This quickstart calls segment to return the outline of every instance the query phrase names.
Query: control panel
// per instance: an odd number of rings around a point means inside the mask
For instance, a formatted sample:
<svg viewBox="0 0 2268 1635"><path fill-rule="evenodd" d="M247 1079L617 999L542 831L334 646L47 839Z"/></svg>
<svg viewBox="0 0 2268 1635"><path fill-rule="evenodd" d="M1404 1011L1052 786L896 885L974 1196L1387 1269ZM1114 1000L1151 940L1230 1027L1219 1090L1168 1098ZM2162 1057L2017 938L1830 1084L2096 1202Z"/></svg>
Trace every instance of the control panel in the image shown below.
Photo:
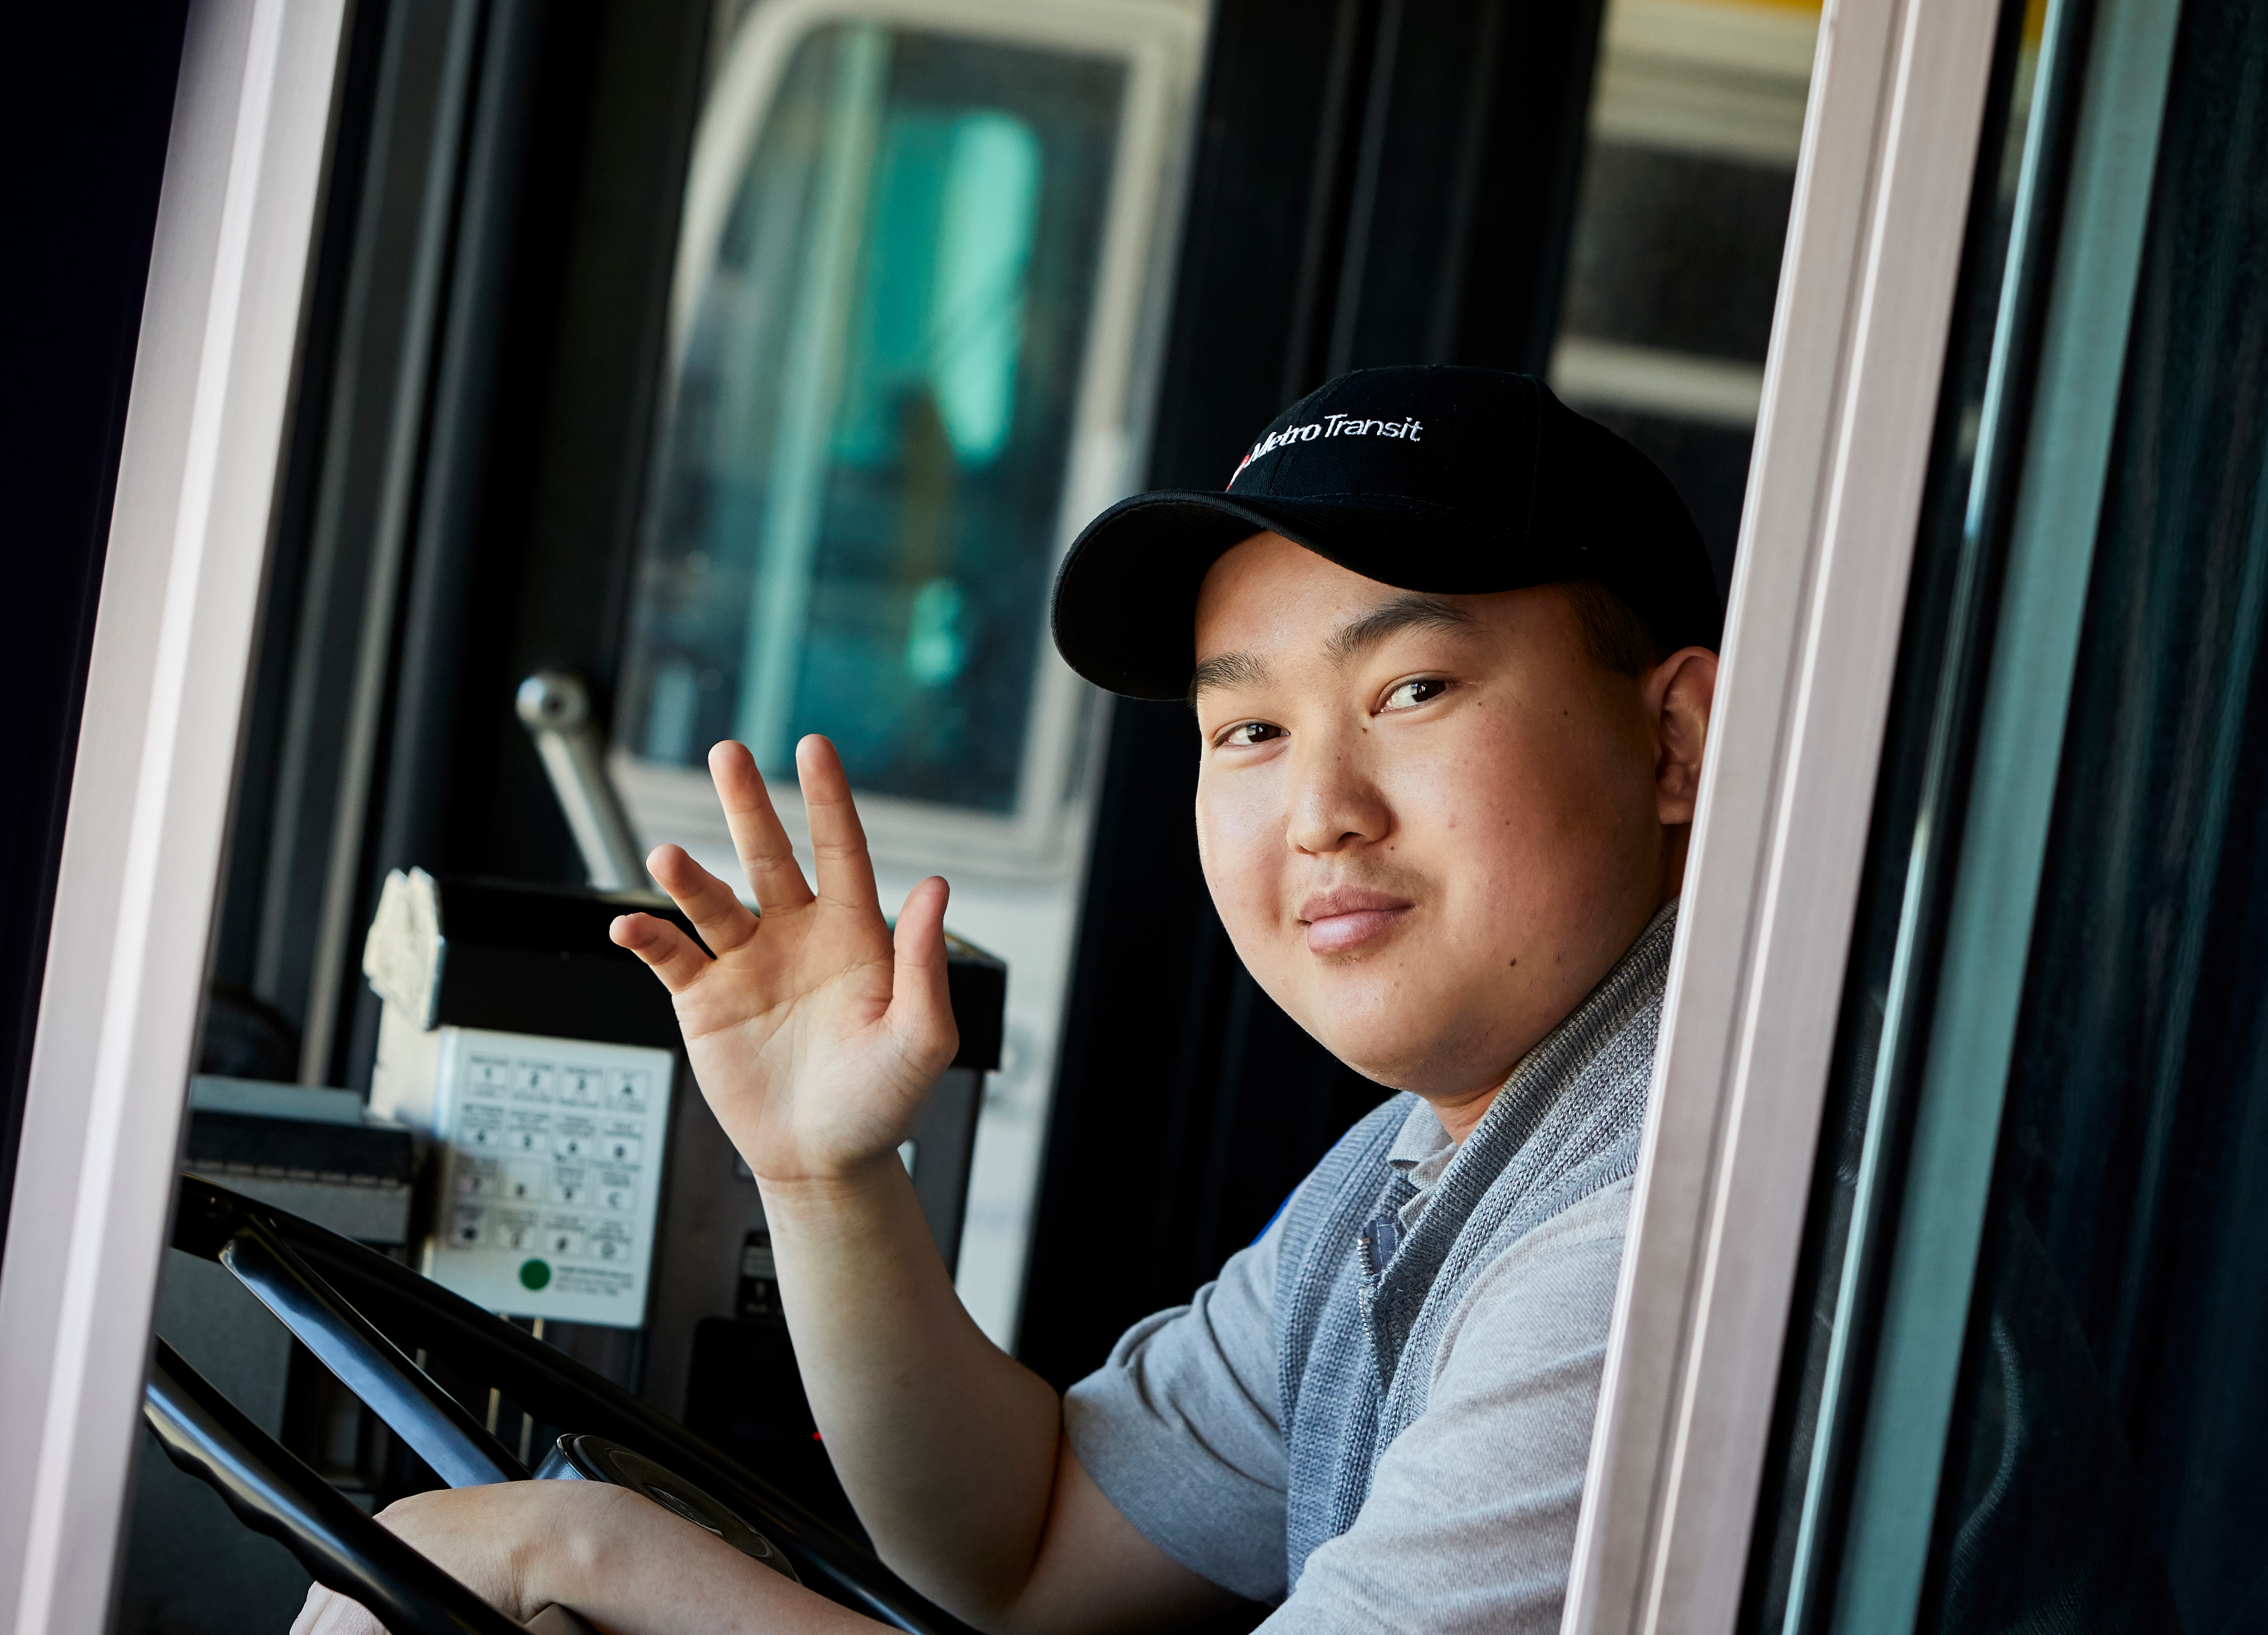
<svg viewBox="0 0 2268 1635"><path fill-rule="evenodd" d="M489 1309L520 1315L635 1329L645 1320L674 1057L664 1049L445 1026L434 1030L430 1131L435 1145L436 1204L421 1270L444 1285Z"/></svg>

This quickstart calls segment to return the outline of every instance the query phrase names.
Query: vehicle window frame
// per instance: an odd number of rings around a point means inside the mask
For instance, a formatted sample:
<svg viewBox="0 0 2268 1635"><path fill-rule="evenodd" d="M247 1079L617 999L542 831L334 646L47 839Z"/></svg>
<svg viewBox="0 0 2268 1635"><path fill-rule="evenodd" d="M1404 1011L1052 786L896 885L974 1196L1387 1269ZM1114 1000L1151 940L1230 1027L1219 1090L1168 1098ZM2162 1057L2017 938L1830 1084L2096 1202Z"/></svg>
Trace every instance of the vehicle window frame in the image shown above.
<svg viewBox="0 0 2268 1635"><path fill-rule="evenodd" d="M17 1631L99 1630L108 1617L158 1283L238 756L239 731L276 511L349 10L342 0L211 0L189 12L109 529L0 1282L0 1432L15 1453L0 1477L0 1601Z"/></svg>
<svg viewBox="0 0 2268 1635"><path fill-rule="evenodd" d="M2001 7L1942 0L1840 0L1822 25L1734 575L1712 729L1684 893L1563 1629L1573 1635L1677 1627L1730 1631L1739 1610L1866 843Z"/></svg>
<svg viewBox="0 0 2268 1635"><path fill-rule="evenodd" d="M1997 11L1965 0L1838 0L1822 27L1734 584L1713 742L1666 1010L1565 1624L1578 1631L1681 1624L1728 1629L1736 1610L1865 840ZM217 0L193 13L139 349L0 1294L0 1428L18 1452L0 1482L0 1592L25 1631L99 1627L107 1610L297 348L302 284L315 237L344 9L339 0ZM1177 188L1199 25L1162 7L1110 7L1145 71L1129 81L1128 120L1096 309L1124 314L1124 334L1100 320L1088 345L1119 349L1101 368L1092 350L1063 514L1068 525L1124 491L1150 416L1147 349L1171 287L1166 188ZM1035 774L1005 829L968 831L952 841L974 867L1077 865L1057 796L1078 764L1078 682L1043 659L1060 752ZM1049 17L1042 0L777 0L777 18L858 17L920 23ZM650 834L678 833L674 795L614 759ZM936 808L867 813L880 851L917 821L926 857L946 842Z"/></svg>
<svg viewBox="0 0 2268 1635"><path fill-rule="evenodd" d="M1911 1627L1921 1612L1948 1437L1957 1415L1956 1380L1988 1226L1988 1201L2025 996L2095 550L2124 384L2180 9L2117 0L2088 7L2052 0L2046 10L1991 369L1959 547L1962 578L1998 585L1956 608L1927 660L1942 675L1934 702L1916 701L1935 772L1911 822L1874 838L1906 888L1874 911L1899 949L1869 1072L1852 1087L1866 1128L1850 1234L1835 1281L1834 1346L1804 1480L1805 1513L1784 1628ZM1844 1354L1863 1358L1864 1376L1839 1363Z"/></svg>

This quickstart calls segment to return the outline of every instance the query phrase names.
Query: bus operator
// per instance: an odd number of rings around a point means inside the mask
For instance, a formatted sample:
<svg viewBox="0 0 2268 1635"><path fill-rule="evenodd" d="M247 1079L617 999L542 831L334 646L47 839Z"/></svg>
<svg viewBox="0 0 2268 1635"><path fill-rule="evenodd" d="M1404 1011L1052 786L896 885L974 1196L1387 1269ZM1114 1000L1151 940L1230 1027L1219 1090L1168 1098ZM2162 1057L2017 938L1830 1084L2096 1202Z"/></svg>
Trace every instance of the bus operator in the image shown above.
<svg viewBox="0 0 2268 1635"><path fill-rule="evenodd" d="M761 920L678 847L657 849L650 866L708 945L644 915L613 928L671 991L699 1086L760 1183L786 1313L823 1445L884 1562L935 1602L987 1631L1174 1629L1249 1599L1277 1604L1270 1631L1557 1631L1565 1590L1715 680L1720 610L1712 569L1683 504L1646 459L1524 375L1411 366L1344 375L1290 409L1246 453L1224 492L1138 495L1105 512L1073 544L1057 586L1053 630L1064 659L1105 689L1192 704L1200 762L1195 816L1205 880L1234 946L1262 989L1336 1057L1391 1094L1335 1145L1261 1236L1184 1306L1137 1323L1099 1370L1062 1396L992 1344L961 1307L895 1151L957 1043L946 994L944 880L924 880L888 928L840 760L821 737L798 747L816 876L806 881L746 749L721 743L709 762ZM876 1629L626 1489L591 1483L533 1482L415 1495L382 1520L515 1620L559 1602L615 1635ZM357 1604L316 1588L297 1628L332 1635L375 1627Z"/></svg>

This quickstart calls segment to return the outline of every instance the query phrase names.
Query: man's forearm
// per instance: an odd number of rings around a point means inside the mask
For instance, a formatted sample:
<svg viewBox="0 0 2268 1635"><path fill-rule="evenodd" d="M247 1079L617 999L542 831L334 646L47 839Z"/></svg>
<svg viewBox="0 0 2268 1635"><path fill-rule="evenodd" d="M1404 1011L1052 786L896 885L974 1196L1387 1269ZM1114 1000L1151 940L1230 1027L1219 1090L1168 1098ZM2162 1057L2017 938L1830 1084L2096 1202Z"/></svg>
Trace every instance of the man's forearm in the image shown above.
<svg viewBox="0 0 2268 1635"><path fill-rule="evenodd" d="M1052 1388L994 1346L961 1308L902 1168L892 1154L852 1180L764 1186L764 1203L796 1353L813 1410L836 1471L886 1562L926 1594L973 1623L993 1624L1026 1588L1046 1528L1061 1436L1060 1402Z"/></svg>
<svg viewBox="0 0 2268 1635"><path fill-rule="evenodd" d="M768 1635L874 1635L880 1624L813 1593L631 1494L615 1489L625 1499L598 1517L579 1512L566 1538L555 1538L541 1552L534 1582L523 1587L524 1609L530 1617L547 1602L564 1604L610 1635L733 1635L737 1631L763 1631Z"/></svg>
<svg viewBox="0 0 2268 1635"><path fill-rule="evenodd" d="M555 1604L575 1611L608 1635L725 1635L760 1631L768 1635L870 1635L882 1626L799 1585L630 1490L596 1482L527 1481L418 1493L387 1507L378 1521L518 1624ZM374 1617L355 1602L316 1586L293 1627L292 1635L387 1635Z"/></svg>

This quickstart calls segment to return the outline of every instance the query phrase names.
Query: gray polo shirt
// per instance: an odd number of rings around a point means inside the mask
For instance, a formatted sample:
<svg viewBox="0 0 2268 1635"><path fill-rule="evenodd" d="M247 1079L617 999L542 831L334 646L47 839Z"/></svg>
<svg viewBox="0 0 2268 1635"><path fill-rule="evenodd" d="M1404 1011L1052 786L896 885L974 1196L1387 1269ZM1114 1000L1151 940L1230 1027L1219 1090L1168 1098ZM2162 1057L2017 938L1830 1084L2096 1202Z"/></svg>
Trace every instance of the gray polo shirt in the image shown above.
<svg viewBox="0 0 2268 1635"><path fill-rule="evenodd" d="M1557 1631L1570 1563L1675 918L1667 906L1592 994L1521 1061L1462 1146L1451 1143L1429 1106L1412 1094L1392 1097L1342 1138L1256 1244L1236 1255L1189 1306L1156 1315L1127 1331L1103 1367L1066 1394L1065 1430L1084 1466L1132 1525L1182 1564L1241 1595L1279 1604L1270 1631Z"/></svg>

